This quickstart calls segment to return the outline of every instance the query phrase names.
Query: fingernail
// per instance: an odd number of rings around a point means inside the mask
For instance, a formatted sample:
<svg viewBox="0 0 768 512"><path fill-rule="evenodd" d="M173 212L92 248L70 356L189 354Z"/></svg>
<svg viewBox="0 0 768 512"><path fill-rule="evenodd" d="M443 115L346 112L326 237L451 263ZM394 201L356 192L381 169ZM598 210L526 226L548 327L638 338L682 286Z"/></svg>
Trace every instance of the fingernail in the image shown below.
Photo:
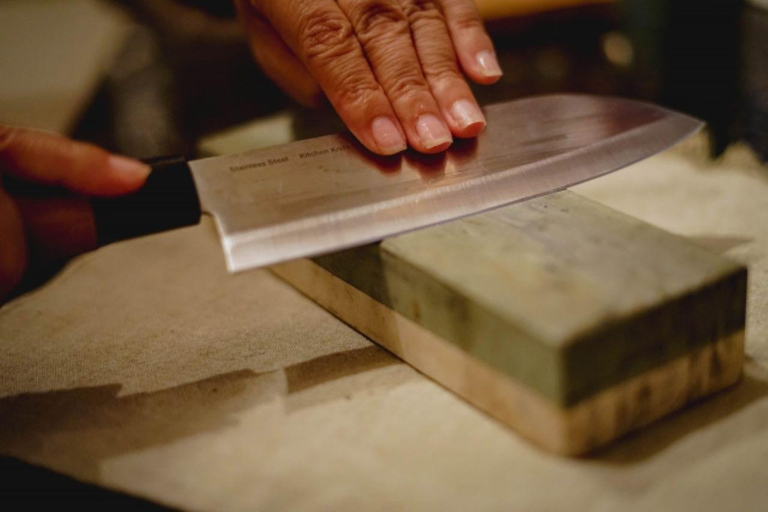
<svg viewBox="0 0 768 512"><path fill-rule="evenodd" d="M469 100L463 99L455 102L451 108L451 113L455 122L460 128L465 129L471 126L481 124L485 127L486 121L482 112L476 104Z"/></svg>
<svg viewBox="0 0 768 512"><path fill-rule="evenodd" d="M151 168L148 166L136 160L121 156L115 155L110 155L109 160L109 165L112 170L122 175L129 180L142 181L146 179L151 172Z"/></svg>
<svg viewBox="0 0 768 512"><path fill-rule="evenodd" d="M477 53L477 61L483 73L486 77L500 77L503 73L500 67L497 59L495 55L492 51L485 50Z"/></svg>
<svg viewBox="0 0 768 512"><path fill-rule="evenodd" d="M376 144L384 155L392 155L404 151L407 147L407 145L393 121L386 117L377 117L372 124L372 134Z"/></svg>
<svg viewBox="0 0 768 512"><path fill-rule="evenodd" d="M450 132L443 122L434 115L428 114L420 117L416 124L417 132L423 143L426 148L430 149L447 144L450 144L453 140Z"/></svg>

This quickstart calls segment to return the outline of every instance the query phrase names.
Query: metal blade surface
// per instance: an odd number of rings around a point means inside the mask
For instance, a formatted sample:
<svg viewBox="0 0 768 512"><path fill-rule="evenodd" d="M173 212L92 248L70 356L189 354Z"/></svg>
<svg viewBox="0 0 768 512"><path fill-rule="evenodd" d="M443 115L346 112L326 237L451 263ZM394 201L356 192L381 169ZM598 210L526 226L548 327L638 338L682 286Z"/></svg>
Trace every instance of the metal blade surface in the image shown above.
<svg viewBox="0 0 768 512"><path fill-rule="evenodd" d="M190 163L204 211L214 216L220 233L230 271L239 271L339 250L554 192L609 173L662 151L703 127L696 119L649 104L621 99L573 95L560 95L523 99L485 108L489 128L476 140L457 141L445 154L432 156L409 153L394 157L380 157L371 154L346 134L301 141L242 154L200 160Z"/></svg>

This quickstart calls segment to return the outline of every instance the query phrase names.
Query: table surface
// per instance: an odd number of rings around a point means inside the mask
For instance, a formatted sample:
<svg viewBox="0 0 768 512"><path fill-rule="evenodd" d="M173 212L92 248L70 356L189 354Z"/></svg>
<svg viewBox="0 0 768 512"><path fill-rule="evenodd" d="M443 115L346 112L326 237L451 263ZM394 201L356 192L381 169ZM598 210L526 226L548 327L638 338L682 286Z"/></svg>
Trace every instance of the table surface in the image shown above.
<svg viewBox="0 0 768 512"><path fill-rule="evenodd" d="M106 247L74 261L45 286L0 308L0 452L89 482L180 508L227 510L634 510L760 510L768 496L768 258L768 173L743 146L732 147L717 163L705 159L705 138L698 138L670 151L599 180L577 187L574 191L692 240L750 266L746 376L739 386L659 422L591 456L574 460L547 455L407 366L318 307L264 270L229 276L211 224ZM291 135L285 117L206 141L208 151L236 149L266 132L265 144Z"/></svg>

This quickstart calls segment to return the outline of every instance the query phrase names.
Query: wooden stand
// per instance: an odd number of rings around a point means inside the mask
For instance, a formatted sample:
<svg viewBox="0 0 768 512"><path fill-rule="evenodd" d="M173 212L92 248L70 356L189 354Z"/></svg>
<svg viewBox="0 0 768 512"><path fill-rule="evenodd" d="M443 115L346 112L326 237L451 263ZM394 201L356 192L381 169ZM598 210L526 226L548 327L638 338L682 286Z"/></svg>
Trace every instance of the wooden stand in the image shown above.
<svg viewBox="0 0 768 512"><path fill-rule="evenodd" d="M470 218L390 239L378 244L272 267L275 273L329 311L416 368L545 449L562 454L582 454L636 428L736 382L742 372L747 273L744 268L663 231L566 191Z"/></svg>

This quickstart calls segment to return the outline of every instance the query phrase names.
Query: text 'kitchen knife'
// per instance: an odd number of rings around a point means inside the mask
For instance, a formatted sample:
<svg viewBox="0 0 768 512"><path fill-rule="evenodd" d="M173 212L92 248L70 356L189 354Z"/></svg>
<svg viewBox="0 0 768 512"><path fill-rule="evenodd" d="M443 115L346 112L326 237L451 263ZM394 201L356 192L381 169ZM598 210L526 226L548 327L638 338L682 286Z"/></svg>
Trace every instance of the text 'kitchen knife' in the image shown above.
<svg viewBox="0 0 768 512"><path fill-rule="evenodd" d="M475 140L457 141L445 154L429 156L410 153L393 157L374 156L347 135L327 136L244 153L189 162L179 159L163 159L153 162L154 171L140 192L116 199L96 200L93 204L100 244L198 223L201 211L215 217L230 271L239 271L344 249L553 192L590 180L658 153L702 128L701 121L649 104L629 100L575 95L559 95L525 99L486 107L487 129Z"/></svg>

